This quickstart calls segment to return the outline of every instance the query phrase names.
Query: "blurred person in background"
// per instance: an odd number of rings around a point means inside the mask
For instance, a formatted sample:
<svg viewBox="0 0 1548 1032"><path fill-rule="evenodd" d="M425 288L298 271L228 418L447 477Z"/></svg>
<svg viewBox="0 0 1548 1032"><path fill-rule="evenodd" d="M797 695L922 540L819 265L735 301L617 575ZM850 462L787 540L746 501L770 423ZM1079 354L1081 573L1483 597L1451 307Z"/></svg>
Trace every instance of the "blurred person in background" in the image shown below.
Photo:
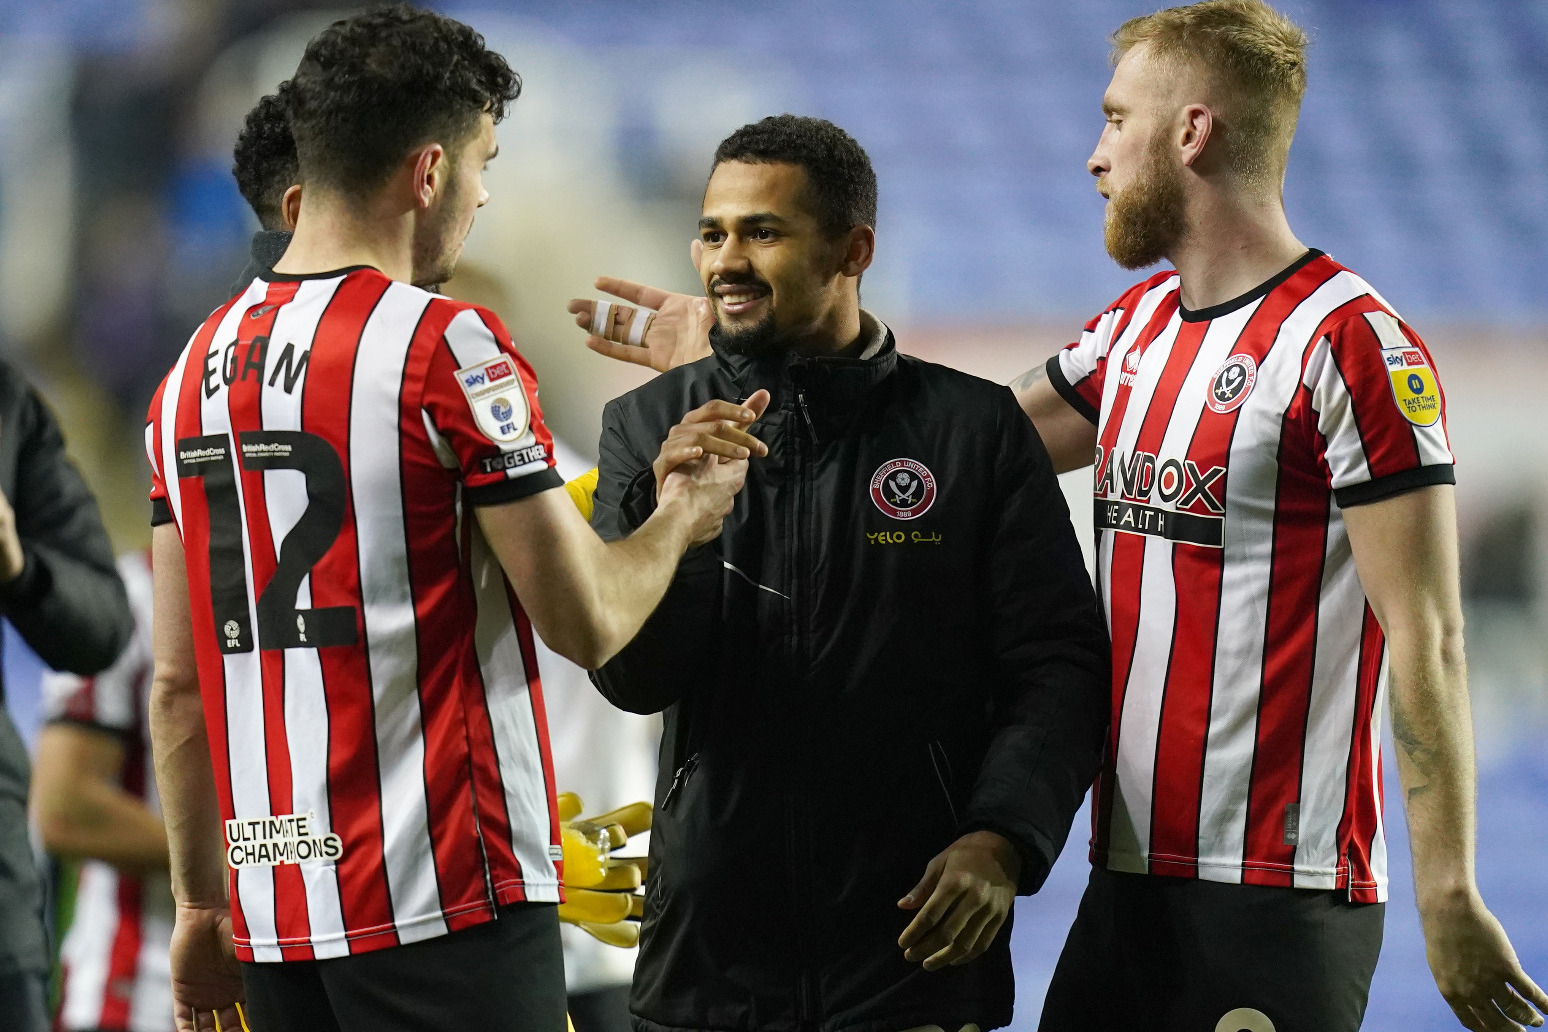
<svg viewBox="0 0 1548 1032"><path fill-rule="evenodd" d="M65 443L50 409L14 366L0 358L0 611L44 662L52 668L89 676L111 665L129 640L134 625L123 585L114 567L111 548L93 497L65 451ZM0 1029L39 1032L47 1026L45 989L50 963L42 921L42 895L27 828L29 765L27 752L7 712L0 705Z"/></svg>
<svg viewBox="0 0 1548 1032"><path fill-rule="evenodd" d="M174 910L168 877L167 843L150 760L148 705L152 672L152 582L148 553L132 553L117 563L135 616L135 635L113 666L93 678L52 672L43 682L46 726L40 733L35 750L32 810L45 849L61 859L80 862L73 913L59 950L63 973L55 1027L66 1032L164 1032L174 1027L169 956ZM299 204L297 160L281 89L262 98L245 119L234 150L233 177L263 228L253 237L250 261L232 292L239 292L259 274L270 272L289 242Z"/></svg>
<svg viewBox="0 0 1548 1032"><path fill-rule="evenodd" d="M295 227L300 205L299 171L294 138L291 132L287 97L289 82L280 85L276 92L263 96L246 117L234 149L232 172L241 193L259 220L261 228L251 239L249 262L233 285L231 294L239 294L255 278L271 271L288 246Z"/></svg>
<svg viewBox="0 0 1548 1032"><path fill-rule="evenodd" d="M93 677L56 673L46 675L43 684L46 720L35 751L32 810L45 849L63 860L80 862L72 917L61 946L63 977L55 1028L64 1032L170 1032L173 1026L169 954L174 907L167 875L167 842L152 775L147 711L152 671L152 578L147 553L123 556L118 565L135 617L135 630L128 646L110 668Z"/></svg>
<svg viewBox="0 0 1548 1032"><path fill-rule="evenodd" d="M746 462L675 454L657 518L623 542L602 543L559 486L531 372L492 313L411 286L447 280L484 193L480 172L495 155L494 124L520 89L516 74L466 25L400 4L337 22L312 40L293 80L292 121L303 187L296 233L275 270L209 317L151 405L147 438L153 472L156 633L151 722L177 911L172 950L175 1015L181 1029L235 1027L244 996L257 1030L340 1027L547 1030L565 1026L556 915L559 840L541 697L531 673L530 627L576 663L600 665L640 627L687 547L715 536L745 473ZM284 711L264 711L270 692L283 692Z"/></svg>
<svg viewBox="0 0 1548 1032"><path fill-rule="evenodd" d="M1415 884L1432 973L1461 1024L1478 1032L1541 1025L1548 998L1526 974L1474 881L1475 767L1462 637L1453 465L1441 390L1425 343L1363 279L1293 236L1281 192L1306 77L1304 32L1260 0L1215 0L1129 20L1113 35L1115 69L1102 106L1108 122L1087 165L1106 201L1106 249L1123 268L1174 265L1129 290L1073 343L1013 385L1061 472L1094 464L1098 578L1114 645L1111 740L1096 789L1091 879L1050 986L1040 1027L1047 1032L1147 1028L1352 1032L1360 1026L1382 939L1387 879L1379 757L1381 708L1388 691L1412 845Z"/></svg>
<svg viewBox="0 0 1548 1032"><path fill-rule="evenodd" d="M666 713L641 948L631 1001L637 1030L840 1028L875 1030L996 1028L1010 1021L1014 989L1007 924L1013 897L1041 887L1098 765L1106 718L1107 640L1060 489L1035 434L1006 388L900 354L890 329L860 306L859 281L874 257L877 182L867 154L832 122L783 114L739 129L718 146L700 216L700 276L714 306L711 357L672 370L606 407L594 524L608 538L628 533L651 516L674 446L729 447L709 436L745 397L774 395L757 427L767 446L719 540L685 555L667 596L636 638L593 675L601 692L622 709ZM611 309L591 310L593 330L617 332Z"/></svg>

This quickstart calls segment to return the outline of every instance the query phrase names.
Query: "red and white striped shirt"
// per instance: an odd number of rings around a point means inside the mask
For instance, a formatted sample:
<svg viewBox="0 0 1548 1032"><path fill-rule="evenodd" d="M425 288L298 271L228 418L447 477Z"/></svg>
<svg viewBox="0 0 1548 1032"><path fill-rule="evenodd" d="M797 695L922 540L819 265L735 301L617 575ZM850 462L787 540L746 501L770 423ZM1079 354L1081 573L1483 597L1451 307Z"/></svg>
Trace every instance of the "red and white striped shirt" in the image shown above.
<svg viewBox="0 0 1548 1032"><path fill-rule="evenodd" d="M1361 278L1314 250L1284 273L1239 299L1195 313L1181 307L1177 274L1164 272L1134 287L1048 363L1050 379L1064 397L1099 427L1094 479L1098 580L1113 643L1113 714L1107 758L1096 792L1092 859L1116 870L1268 885L1347 890L1356 902L1385 900L1387 885L1380 774L1380 716L1387 680L1386 644L1357 577L1341 509L1426 485L1455 482L1439 387L1426 346Z"/></svg>
<svg viewBox="0 0 1548 1032"><path fill-rule="evenodd" d="M103 1030L107 1032L169 1032L173 1025L169 956L174 906L165 874L134 878L103 862L88 859L79 866L73 915L61 945L63 977L57 1027L63 1030ZM45 710L48 721L74 723L118 736L125 748L119 786L159 814L155 783L151 775L147 707L152 667L151 625L152 591L148 557L138 552L121 558L118 565L136 621L135 632L124 652L112 666L95 677L49 672L42 679Z"/></svg>
<svg viewBox="0 0 1548 1032"><path fill-rule="evenodd" d="M205 320L165 380L150 408L147 441L158 518L176 520L186 555L197 664L232 875L233 924L240 959L259 961L330 958L420 940L489 920L500 903L559 900L559 834L544 713L530 625L467 506L514 500L561 484L537 401L535 376L494 314L390 279L372 268L318 274L259 279Z"/></svg>

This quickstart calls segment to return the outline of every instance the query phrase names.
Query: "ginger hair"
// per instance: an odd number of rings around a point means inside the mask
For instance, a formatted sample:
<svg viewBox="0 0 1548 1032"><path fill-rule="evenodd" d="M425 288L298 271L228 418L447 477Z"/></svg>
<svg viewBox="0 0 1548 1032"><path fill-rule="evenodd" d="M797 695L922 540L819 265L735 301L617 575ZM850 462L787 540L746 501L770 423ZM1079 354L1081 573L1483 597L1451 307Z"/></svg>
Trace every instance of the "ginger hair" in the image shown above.
<svg viewBox="0 0 1548 1032"><path fill-rule="evenodd" d="M1208 0L1190 5L1170 8L1126 21L1111 37L1113 64L1141 43L1159 60L1197 70L1207 77L1213 101L1210 105L1228 168L1248 183L1277 185L1282 182L1306 84L1306 32L1262 0Z"/></svg>

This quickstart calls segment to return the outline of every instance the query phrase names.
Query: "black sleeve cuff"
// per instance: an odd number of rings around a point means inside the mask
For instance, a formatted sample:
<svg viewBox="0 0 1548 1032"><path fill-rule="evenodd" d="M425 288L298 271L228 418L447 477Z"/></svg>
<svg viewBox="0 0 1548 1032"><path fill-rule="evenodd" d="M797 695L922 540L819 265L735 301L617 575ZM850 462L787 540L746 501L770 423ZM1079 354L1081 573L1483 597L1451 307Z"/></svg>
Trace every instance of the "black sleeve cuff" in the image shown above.
<svg viewBox="0 0 1548 1032"><path fill-rule="evenodd" d="M0 610L8 611L35 605L47 592L52 584L51 574L46 566L38 560L35 554L23 546L24 564L22 571L12 580L0 585Z"/></svg>
<svg viewBox="0 0 1548 1032"><path fill-rule="evenodd" d="M152 506L151 523L152 527L163 525L174 521L174 517L167 500L163 497L152 498Z"/></svg>
<svg viewBox="0 0 1548 1032"><path fill-rule="evenodd" d="M1017 852L1021 861L1016 894L1025 896L1034 894L1042 887L1052 868L1042 853L1033 845L992 819L974 819L970 818L957 829L958 838L979 830L994 832L1007 840Z"/></svg>
<svg viewBox="0 0 1548 1032"><path fill-rule="evenodd" d="M1099 413L1075 388L1068 380L1063 372L1058 353L1050 357L1046 365L1047 375L1050 383L1061 397L1075 410L1095 426L1099 421Z"/></svg>
<svg viewBox="0 0 1548 1032"><path fill-rule="evenodd" d="M487 506L507 503L526 498L545 490L563 487L564 481L556 469L551 467L545 470L523 476L519 478L476 487L465 487L465 496L468 502L475 506Z"/></svg>
<svg viewBox="0 0 1548 1032"><path fill-rule="evenodd" d="M654 513L656 506L656 485L653 467L648 467L635 475L627 485L620 500L619 511L630 532L638 529Z"/></svg>
<svg viewBox="0 0 1548 1032"><path fill-rule="evenodd" d="M1381 500L1424 487L1442 484L1455 484L1454 466L1450 464L1436 464L1417 467L1362 483L1335 490L1335 498L1341 509Z"/></svg>

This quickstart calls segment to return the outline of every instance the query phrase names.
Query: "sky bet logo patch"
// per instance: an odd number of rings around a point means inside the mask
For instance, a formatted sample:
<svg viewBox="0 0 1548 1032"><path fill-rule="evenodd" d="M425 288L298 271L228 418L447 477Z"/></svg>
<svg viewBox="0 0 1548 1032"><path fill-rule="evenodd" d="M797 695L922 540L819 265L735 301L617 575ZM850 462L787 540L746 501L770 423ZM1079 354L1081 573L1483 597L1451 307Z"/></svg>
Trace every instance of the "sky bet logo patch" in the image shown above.
<svg viewBox="0 0 1548 1032"><path fill-rule="evenodd" d="M524 387L511 360L504 356L458 370L456 376L471 409L480 432L496 443L510 443L519 440L527 433L530 414Z"/></svg>
<svg viewBox="0 0 1548 1032"><path fill-rule="evenodd" d="M1396 403L1407 420L1416 426L1427 427L1435 425L1440 418L1442 410L1441 396L1435 375L1422 351L1412 347L1384 349L1382 355Z"/></svg>

